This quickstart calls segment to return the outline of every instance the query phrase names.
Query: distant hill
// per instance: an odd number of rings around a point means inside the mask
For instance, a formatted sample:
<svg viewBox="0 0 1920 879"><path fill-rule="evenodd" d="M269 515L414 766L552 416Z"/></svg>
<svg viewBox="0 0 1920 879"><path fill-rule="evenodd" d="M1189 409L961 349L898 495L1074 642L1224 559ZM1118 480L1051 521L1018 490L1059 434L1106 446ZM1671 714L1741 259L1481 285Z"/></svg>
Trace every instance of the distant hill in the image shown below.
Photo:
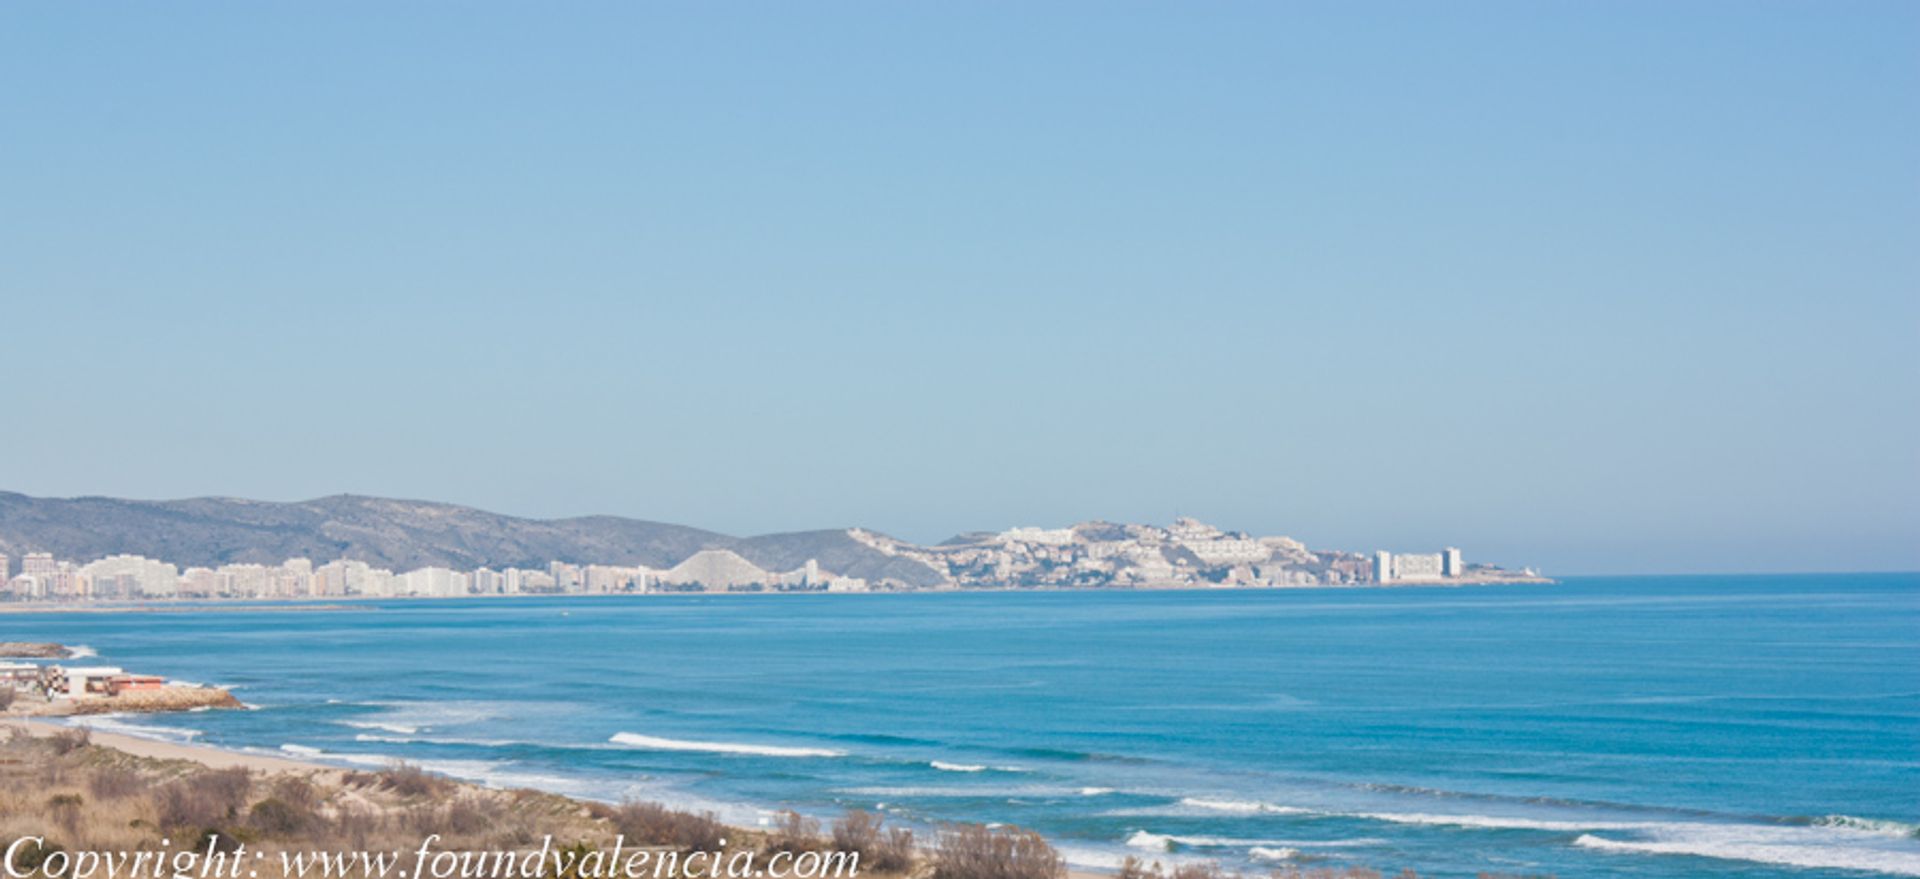
<svg viewBox="0 0 1920 879"><path fill-rule="evenodd" d="M739 538L685 526L608 516L544 520L513 517L451 504L343 495L287 504L228 498L144 501L96 497L53 499L0 491L0 552L18 558L30 550L81 561L130 552L188 567L234 563L277 564L289 558L306 557L320 563L345 558L397 571L437 565L465 571L479 566L543 568L551 561L670 568L704 549L727 549L763 568L776 571L794 570L813 558L834 574L926 586L943 582L944 576L925 564L885 553L837 529Z"/></svg>

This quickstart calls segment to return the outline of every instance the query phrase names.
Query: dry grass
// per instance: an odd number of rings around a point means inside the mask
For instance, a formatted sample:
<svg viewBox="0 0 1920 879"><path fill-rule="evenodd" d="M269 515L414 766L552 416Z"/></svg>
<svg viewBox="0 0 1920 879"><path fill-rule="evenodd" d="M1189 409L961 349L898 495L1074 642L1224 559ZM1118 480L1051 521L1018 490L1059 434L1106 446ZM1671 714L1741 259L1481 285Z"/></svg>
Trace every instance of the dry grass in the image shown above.
<svg viewBox="0 0 1920 879"><path fill-rule="evenodd" d="M716 850L727 834L727 828L718 822L711 813L690 813L671 809L655 803L627 802L609 812L608 817L616 831L632 844L669 846L685 851Z"/></svg>
<svg viewBox="0 0 1920 879"><path fill-rule="evenodd" d="M772 830L766 837L765 851L783 851L794 853L817 850L822 842L820 825L818 821L791 810L780 813L776 818Z"/></svg>
<svg viewBox="0 0 1920 879"><path fill-rule="evenodd" d="M889 873L906 872L914 865L917 856L912 831L904 828L885 828L883 817L874 813L858 810L850 810L832 826L831 840L834 850L858 853L862 871Z"/></svg>
<svg viewBox="0 0 1920 879"><path fill-rule="evenodd" d="M1018 828L993 828L977 824L961 824L943 829L933 855L932 879L1062 879L1066 874L1065 862L1056 850L1038 833Z"/></svg>

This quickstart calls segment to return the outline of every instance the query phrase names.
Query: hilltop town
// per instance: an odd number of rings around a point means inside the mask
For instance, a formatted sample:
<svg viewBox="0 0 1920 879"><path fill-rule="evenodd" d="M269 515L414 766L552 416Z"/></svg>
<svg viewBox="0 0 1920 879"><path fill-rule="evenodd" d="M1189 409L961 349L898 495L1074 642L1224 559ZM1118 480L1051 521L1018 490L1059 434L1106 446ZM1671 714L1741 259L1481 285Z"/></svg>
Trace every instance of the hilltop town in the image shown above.
<svg viewBox="0 0 1920 879"><path fill-rule="evenodd" d="M919 545L863 529L846 529L844 537L891 562L880 569L915 575L869 578L831 569L815 557L787 569L764 566L725 546L698 547L668 565L607 564L578 559L552 560L540 567L480 565L467 570L432 564L400 572L348 557L318 563L300 556L273 565L254 562L186 566L127 552L82 562L39 551L24 554L16 575L7 556L0 554L5 599L26 602L120 601L162 599L304 599L338 597L450 597L486 595L797 591L849 592L1005 588L1240 588L1345 585L1446 584L1540 581L1534 573L1465 563L1459 550L1414 554L1315 551L1288 537L1253 537L1183 517L1168 527L1092 522L1059 529L1016 528L1001 532L963 535L937 545Z"/></svg>

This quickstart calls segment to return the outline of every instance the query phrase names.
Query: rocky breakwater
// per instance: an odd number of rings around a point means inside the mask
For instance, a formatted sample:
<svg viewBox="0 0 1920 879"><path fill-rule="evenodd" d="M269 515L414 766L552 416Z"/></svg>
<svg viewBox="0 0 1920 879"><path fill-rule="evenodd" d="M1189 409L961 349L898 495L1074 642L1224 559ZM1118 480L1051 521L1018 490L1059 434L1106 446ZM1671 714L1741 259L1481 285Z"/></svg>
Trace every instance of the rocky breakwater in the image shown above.
<svg viewBox="0 0 1920 879"><path fill-rule="evenodd" d="M244 704L224 688L168 682L159 677L106 666L77 667L48 662L0 661L0 716L48 717L126 713L153 713L215 708L244 708ZM34 660L65 659L77 655L71 648L55 643L0 642L0 660Z"/></svg>
<svg viewBox="0 0 1920 879"><path fill-rule="evenodd" d="M48 642L32 642L0 641L0 658L29 659L55 659L66 658L72 655L72 651L64 645Z"/></svg>

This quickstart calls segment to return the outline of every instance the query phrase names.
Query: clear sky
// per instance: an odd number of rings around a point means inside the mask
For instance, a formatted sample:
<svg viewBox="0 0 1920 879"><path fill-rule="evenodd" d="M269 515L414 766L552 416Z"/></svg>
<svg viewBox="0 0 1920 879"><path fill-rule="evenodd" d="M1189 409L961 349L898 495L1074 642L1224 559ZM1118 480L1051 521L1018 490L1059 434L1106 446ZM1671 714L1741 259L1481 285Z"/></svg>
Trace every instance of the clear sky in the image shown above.
<svg viewBox="0 0 1920 879"><path fill-rule="evenodd" d="M1573 572L1920 569L1920 3L1716 2L1322 3L26 3L0 14L0 488L42 495L309 497L346 492L445 500L537 517L609 512L744 533L860 524L911 539L1096 518L1165 522L1176 515L1353 550L1465 547L1469 558Z"/></svg>

